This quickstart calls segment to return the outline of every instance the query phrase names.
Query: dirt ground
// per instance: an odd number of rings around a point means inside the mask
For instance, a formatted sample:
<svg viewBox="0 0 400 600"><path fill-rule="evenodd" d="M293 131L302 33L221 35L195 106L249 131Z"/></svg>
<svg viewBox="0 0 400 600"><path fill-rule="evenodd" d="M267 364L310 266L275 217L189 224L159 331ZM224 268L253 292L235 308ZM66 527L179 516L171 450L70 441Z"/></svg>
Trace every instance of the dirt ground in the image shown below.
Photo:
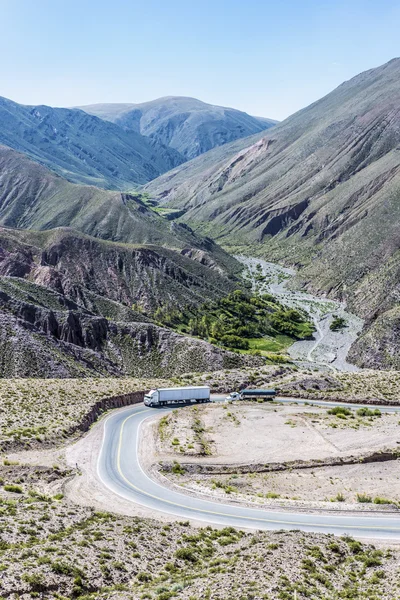
<svg viewBox="0 0 400 600"><path fill-rule="evenodd" d="M260 404L214 404L174 411L163 427L159 429L157 452L160 458L175 457L179 456L185 461L200 461L221 464L283 462L297 460L306 460L365 453L384 448L395 448L400 445L400 435L399 414L383 414L379 417L367 418L358 417L355 412L345 419L329 415L326 408L302 407L298 405ZM206 445L206 450L201 457L200 444ZM203 429L199 436L198 429Z"/></svg>
<svg viewBox="0 0 400 600"><path fill-rule="evenodd" d="M292 470L280 472L219 475L169 475L172 481L193 493L215 496L222 500L237 501L245 503L251 503L286 506L299 505L299 507L320 508L332 510L396 510L400 501L400 472L397 460L384 463L347 465L339 466Z"/></svg>
<svg viewBox="0 0 400 600"><path fill-rule="evenodd" d="M256 404L210 405L175 411L161 425L159 420L152 423L153 433L157 438L156 451L152 458L154 464L172 459L186 469L192 464L213 465L217 473L180 472L168 473L168 480L191 493L211 495L218 499L261 504L300 505L315 508L320 504L333 510L396 510L400 499L400 472L398 459L382 462L360 463L358 458L374 451L399 448L400 442L399 416L395 414L378 414L371 417L359 416L354 410L345 418L329 414L326 408ZM247 472L244 466L279 464L295 460L314 461L312 468L286 468L285 470L261 473ZM354 456L355 464L332 466L318 466L318 462L324 459ZM230 474L219 474L218 465L230 465Z"/></svg>

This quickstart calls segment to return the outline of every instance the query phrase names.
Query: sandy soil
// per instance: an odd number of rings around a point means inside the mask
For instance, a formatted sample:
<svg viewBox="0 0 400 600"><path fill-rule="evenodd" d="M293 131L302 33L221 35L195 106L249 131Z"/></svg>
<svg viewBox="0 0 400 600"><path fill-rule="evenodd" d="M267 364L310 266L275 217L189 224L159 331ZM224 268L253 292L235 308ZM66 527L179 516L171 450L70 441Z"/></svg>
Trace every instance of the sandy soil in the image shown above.
<svg viewBox="0 0 400 600"><path fill-rule="evenodd" d="M287 285L290 280L295 275L295 271L260 259L241 256L237 256L237 258L248 267L249 276L254 288L258 289L262 293L271 293L287 306L304 310L314 322L316 327L315 340L295 342L288 350L290 356L301 366L306 367L313 365L339 371L358 371L358 367L347 362L346 358L351 345L357 338L363 327L362 319L346 311L343 303L301 292L288 290ZM345 319L347 326L339 332L332 332L329 327L334 314ZM257 265L261 265L261 272L265 281L256 281Z"/></svg>
<svg viewBox="0 0 400 600"><path fill-rule="evenodd" d="M206 475L184 476L169 476L172 482L194 493L216 496L221 500L237 501L246 504L254 502L261 505L271 505L307 507L311 509L319 507L325 510L365 510L392 511L397 509L392 503L375 504L374 499L378 498L396 503L400 502L400 473L398 461L391 461L383 463L347 465L338 467L325 467L268 473L256 473L212 476ZM371 499L367 502L359 502L359 497Z"/></svg>
<svg viewBox="0 0 400 600"><path fill-rule="evenodd" d="M184 462L199 461L215 464L265 463L317 459L353 454L357 455L384 448L396 448L400 441L400 427L398 423L398 415L388 414L374 420L356 418L343 420L333 416L328 416L326 408L302 407L295 405L283 406L271 404L215 404L176 411L172 414L162 440L157 441L157 455L159 459L175 458L180 457ZM193 424L195 418L200 420L204 428L203 435L209 443L212 455L200 457L195 451Z"/></svg>
<svg viewBox="0 0 400 600"><path fill-rule="evenodd" d="M160 441L158 421L147 425L147 445L153 437L158 437L154 453L146 457L146 468L154 473L159 470L159 462L173 459L182 464L194 463L239 466L257 464L278 463L296 460L319 460L330 457L358 456L385 448L396 448L400 442L400 430L398 415L388 414L373 418L350 417L344 420L328 414L326 409L311 407L240 404L234 405L212 405L179 411L172 415ZM322 509L348 511L388 511L399 510L392 503L400 502L400 478L399 459L391 461L337 466L296 469L268 473L192 474L175 475L163 473L157 474L163 483L182 488L189 494L211 496L217 500L289 508L295 506L301 510ZM208 456L193 455L193 427L194 417L204 425L203 435L209 439L213 454ZM376 497L391 501L383 504L373 503ZM358 495L370 497L370 502L360 502ZM171 444L174 439L179 439L179 446Z"/></svg>

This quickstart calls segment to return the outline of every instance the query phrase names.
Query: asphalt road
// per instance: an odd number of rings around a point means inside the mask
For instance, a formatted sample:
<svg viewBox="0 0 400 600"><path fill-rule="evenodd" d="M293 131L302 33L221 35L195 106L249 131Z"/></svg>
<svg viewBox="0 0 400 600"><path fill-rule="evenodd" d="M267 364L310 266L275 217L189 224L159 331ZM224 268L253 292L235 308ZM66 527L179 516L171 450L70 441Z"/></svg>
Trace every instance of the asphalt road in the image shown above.
<svg viewBox="0 0 400 600"><path fill-rule="evenodd" d="M154 510L170 514L181 520L203 521L216 526L233 526L237 528L268 529L300 529L306 531L351 535L357 537L400 540L400 516L377 514L366 516L333 514L327 511L317 513L293 512L246 507L233 504L225 504L191 496L165 487L148 476L142 468L138 459L138 447L140 432L140 427L144 420L154 415L167 413L170 409L159 409L149 408L143 405L136 405L129 409L111 414L104 423L104 438L98 461L98 475L103 484L116 494L116 503L119 496ZM379 407L383 411L400 412L400 407ZM294 400L284 399L285 404ZM305 401L295 400L301 404ZM320 405L324 402L313 402Z"/></svg>

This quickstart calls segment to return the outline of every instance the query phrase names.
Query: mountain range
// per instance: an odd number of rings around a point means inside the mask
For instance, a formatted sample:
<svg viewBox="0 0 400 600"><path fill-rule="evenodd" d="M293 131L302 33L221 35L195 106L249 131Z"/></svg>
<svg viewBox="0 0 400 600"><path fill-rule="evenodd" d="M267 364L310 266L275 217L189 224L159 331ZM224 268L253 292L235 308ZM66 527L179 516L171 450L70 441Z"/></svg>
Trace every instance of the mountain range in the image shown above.
<svg viewBox="0 0 400 600"><path fill-rule="evenodd" d="M400 366L400 355L397 332L400 328L399 287L400 199L400 59L395 59L380 67L367 71L344 83L325 97L278 124L248 147L224 146L222 156L217 148L151 182L144 188L159 203L179 212L179 220L210 236L229 250L255 254L300 267L299 282L305 287L346 300L350 309L367 319L366 329L351 351L352 358L361 366Z"/></svg>
<svg viewBox="0 0 400 600"><path fill-rule="evenodd" d="M320 100L276 125L234 110L211 106L189 98L165 98L144 104L93 105L82 110L23 106L4 99L0 103L0 225L4 227L2 241L17 257L10 272L8 255L4 254L2 277L17 278L60 294L92 318L131 323L133 305L145 331L158 326L150 322L157 307L189 307L225 294L239 284L240 266L230 255L239 252L298 267L297 286L344 300L352 311L366 319L364 331L350 351L350 357L358 366L400 368L400 214L400 58L363 73L346 82ZM21 249L29 245L33 257L40 256L39 266L51 268L38 271ZM54 265L46 258L55 239L62 250ZM70 246L80 248L87 270L76 256L72 261ZM104 281L101 290L89 283L99 272ZM84 279L73 279L71 265L76 263ZM5 301L3 309L7 313L10 300ZM32 292L35 307L39 295ZM132 372L124 365L120 373ZM18 303L21 298L7 294ZM67 261L68 274L62 270Z"/></svg>
<svg viewBox="0 0 400 600"><path fill-rule="evenodd" d="M239 275L241 270L240 264L210 239L195 235L188 226L168 220L142 194L106 190L70 182L22 154L4 146L0 146L0 290L0 373L4 376L69 377L73 376L172 375L185 371L220 368L257 362L255 358L233 354L196 339L179 335L154 323L157 309L188 310L206 301L220 298L240 285Z"/></svg>
<svg viewBox="0 0 400 600"><path fill-rule="evenodd" d="M72 182L89 184L108 189L130 190L139 184L143 184L187 160L191 156L238 138L267 129L275 122L255 118L239 111L206 105L197 100L192 103L204 106L202 111L181 107L179 98L169 98L147 103L154 108L146 110L142 107L140 114L145 125L141 126L135 121L138 110L124 112L121 123L117 117L113 119L110 115L115 115L115 105L103 105L99 117L79 109L57 108L46 106L25 106L0 97L0 143L23 153ZM180 112L175 109L180 106Z"/></svg>
<svg viewBox="0 0 400 600"><path fill-rule="evenodd" d="M97 239L67 228L59 228L42 232L0 228L0 371L3 376L69 377L74 376L151 376L158 375L169 376L187 371L224 368L257 362L256 358L231 353L200 340L177 334L154 323L153 315L157 307L169 305L175 309L185 309L202 304L205 298L217 299L236 288L238 281L233 272L237 266L232 259L233 269L228 273L221 266L207 260L206 253L199 251L193 256L193 249L178 251L159 246L118 244Z"/></svg>
<svg viewBox="0 0 400 600"><path fill-rule="evenodd" d="M213 148L221 146L229 142L252 135L272 127L277 121L265 118L254 117L235 109L211 105L190 97L166 97L139 104L98 104L78 107L88 113L119 125L127 131L134 131L176 151L187 160L204 153Z"/></svg>

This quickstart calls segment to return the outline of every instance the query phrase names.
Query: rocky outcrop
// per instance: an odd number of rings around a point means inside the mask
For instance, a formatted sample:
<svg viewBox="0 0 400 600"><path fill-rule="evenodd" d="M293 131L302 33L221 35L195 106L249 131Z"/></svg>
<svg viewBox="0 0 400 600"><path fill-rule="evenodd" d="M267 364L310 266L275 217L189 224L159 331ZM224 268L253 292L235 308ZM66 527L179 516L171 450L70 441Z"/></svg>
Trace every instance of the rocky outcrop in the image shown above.
<svg viewBox="0 0 400 600"><path fill-rule="evenodd" d="M23 278L52 290L69 301L86 310L116 319L123 307L129 311L133 305L141 310L140 320L146 320L142 310L153 313L159 306L172 305L175 309L203 303L205 298L213 300L234 289L236 278L213 254L213 242L204 239L205 248L209 247L211 252L197 248L185 247L179 252L155 245L134 246L106 243L67 229L60 229L40 235L0 228L0 276ZM232 266L240 268L233 259Z"/></svg>
<svg viewBox="0 0 400 600"><path fill-rule="evenodd" d="M121 376L149 377L156 376L168 377L192 371L210 371L263 363L262 359L225 351L206 342L177 334L172 331L147 322L122 323L96 316L83 309L71 310L65 306L63 310L55 310L21 301L0 290L0 374L4 377L44 377Z"/></svg>

